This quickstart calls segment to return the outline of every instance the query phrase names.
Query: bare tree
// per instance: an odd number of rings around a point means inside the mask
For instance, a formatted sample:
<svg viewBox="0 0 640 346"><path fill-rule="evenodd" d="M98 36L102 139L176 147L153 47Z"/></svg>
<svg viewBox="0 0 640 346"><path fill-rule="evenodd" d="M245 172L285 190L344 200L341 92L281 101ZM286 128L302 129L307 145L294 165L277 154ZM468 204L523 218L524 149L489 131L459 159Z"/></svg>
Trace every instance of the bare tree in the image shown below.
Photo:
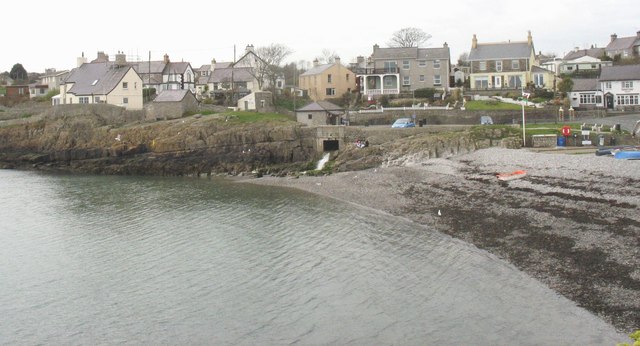
<svg viewBox="0 0 640 346"><path fill-rule="evenodd" d="M337 53L334 51L325 48L324 50L323 48L321 55L317 57L316 58L320 64L327 64L334 63L336 58L338 57Z"/></svg>
<svg viewBox="0 0 640 346"><path fill-rule="evenodd" d="M458 66L469 66L469 60L468 62L469 57L469 53L465 51L466 52L461 53L458 59Z"/></svg>
<svg viewBox="0 0 640 346"><path fill-rule="evenodd" d="M288 47L280 44L271 44L270 46L260 47L256 48L255 53L257 57L252 64L252 74L257 80L259 89L262 89L265 84L272 88L275 87L277 79L282 73L282 69L280 66L286 57L292 53Z"/></svg>
<svg viewBox="0 0 640 346"><path fill-rule="evenodd" d="M409 27L398 30L394 33L391 39L387 44L391 47L418 47L424 43L432 37L431 35L426 33L421 29L413 27Z"/></svg>

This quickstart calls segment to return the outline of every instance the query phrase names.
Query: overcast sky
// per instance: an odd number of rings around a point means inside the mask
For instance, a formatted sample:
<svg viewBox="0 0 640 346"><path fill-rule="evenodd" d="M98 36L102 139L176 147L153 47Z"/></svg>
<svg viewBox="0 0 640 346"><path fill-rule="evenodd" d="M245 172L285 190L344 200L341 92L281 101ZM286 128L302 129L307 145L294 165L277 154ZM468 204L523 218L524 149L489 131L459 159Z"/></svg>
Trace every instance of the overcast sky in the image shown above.
<svg viewBox="0 0 640 346"><path fill-rule="evenodd" d="M426 47L441 47L445 41L450 45L452 63L456 62L461 52L469 52L473 34L477 35L479 42L524 41L531 29L536 51L551 52L561 56L576 47L605 46L614 32L620 37L635 36L640 29L640 7L637 0L594 1L590 0L540 0L527 2L502 0L410 1L393 2L329 0L319 1L203 1L197 0L158 2L116 0L96 2L70 0L52 1L7 1L0 4L2 34L0 56L0 71L9 71L15 63L21 63L28 72L42 72L50 66L59 70L75 68L77 57L84 53L89 61L95 58L98 51L103 51L113 57L118 50L147 61L150 51L152 60L160 60L166 52L172 61L188 61L195 69L215 58L218 62L234 60L234 44L238 58L249 43L261 48L275 43L285 45L293 52L286 61L312 61L326 49L336 52L345 64L360 56L370 56L375 43L384 48L394 32L405 27L416 27L431 35Z"/></svg>

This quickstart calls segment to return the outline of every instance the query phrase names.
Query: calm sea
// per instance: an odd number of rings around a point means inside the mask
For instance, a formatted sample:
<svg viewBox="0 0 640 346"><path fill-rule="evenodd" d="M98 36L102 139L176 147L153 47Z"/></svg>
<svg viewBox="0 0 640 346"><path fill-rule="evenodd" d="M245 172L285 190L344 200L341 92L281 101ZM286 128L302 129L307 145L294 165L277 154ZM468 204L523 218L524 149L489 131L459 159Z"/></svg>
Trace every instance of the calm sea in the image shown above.
<svg viewBox="0 0 640 346"><path fill-rule="evenodd" d="M246 345L442 345L610 345L629 340L607 324L496 257L467 244L405 220L293 190L236 183L216 178L173 178L58 175L0 169L0 344L16 345L175 344Z"/></svg>

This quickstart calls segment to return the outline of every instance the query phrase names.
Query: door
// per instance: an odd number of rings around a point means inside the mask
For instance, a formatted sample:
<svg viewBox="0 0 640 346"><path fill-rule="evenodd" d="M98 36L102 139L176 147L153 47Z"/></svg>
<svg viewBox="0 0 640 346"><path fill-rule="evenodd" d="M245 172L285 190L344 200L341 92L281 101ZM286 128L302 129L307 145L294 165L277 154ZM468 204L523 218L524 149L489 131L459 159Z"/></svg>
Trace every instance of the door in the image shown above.
<svg viewBox="0 0 640 346"><path fill-rule="evenodd" d="M605 94L606 104L606 108L609 109L613 109L614 107L614 98L612 94L607 94L606 96Z"/></svg>
<svg viewBox="0 0 640 346"><path fill-rule="evenodd" d="M501 76L494 76L494 88L502 88L502 80Z"/></svg>

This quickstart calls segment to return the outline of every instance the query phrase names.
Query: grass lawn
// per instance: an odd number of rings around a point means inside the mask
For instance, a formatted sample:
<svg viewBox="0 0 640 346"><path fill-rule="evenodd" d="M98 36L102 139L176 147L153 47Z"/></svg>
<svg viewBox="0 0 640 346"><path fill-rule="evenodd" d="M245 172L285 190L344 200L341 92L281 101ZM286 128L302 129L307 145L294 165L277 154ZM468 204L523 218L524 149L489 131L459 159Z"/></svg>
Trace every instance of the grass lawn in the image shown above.
<svg viewBox="0 0 640 346"><path fill-rule="evenodd" d="M523 108L519 105L513 104L500 102L496 101L469 101L465 103L465 109L470 110L487 110L485 111L494 110L520 110Z"/></svg>
<svg viewBox="0 0 640 346"><path fill-rule="evenodd" d="M556 134L561 134L562 128L564 126L570 126L572 133L580 132L581 124L577 123L544 123L540 124L526 124L526 131L527 135L533 135Z"/></svg>

